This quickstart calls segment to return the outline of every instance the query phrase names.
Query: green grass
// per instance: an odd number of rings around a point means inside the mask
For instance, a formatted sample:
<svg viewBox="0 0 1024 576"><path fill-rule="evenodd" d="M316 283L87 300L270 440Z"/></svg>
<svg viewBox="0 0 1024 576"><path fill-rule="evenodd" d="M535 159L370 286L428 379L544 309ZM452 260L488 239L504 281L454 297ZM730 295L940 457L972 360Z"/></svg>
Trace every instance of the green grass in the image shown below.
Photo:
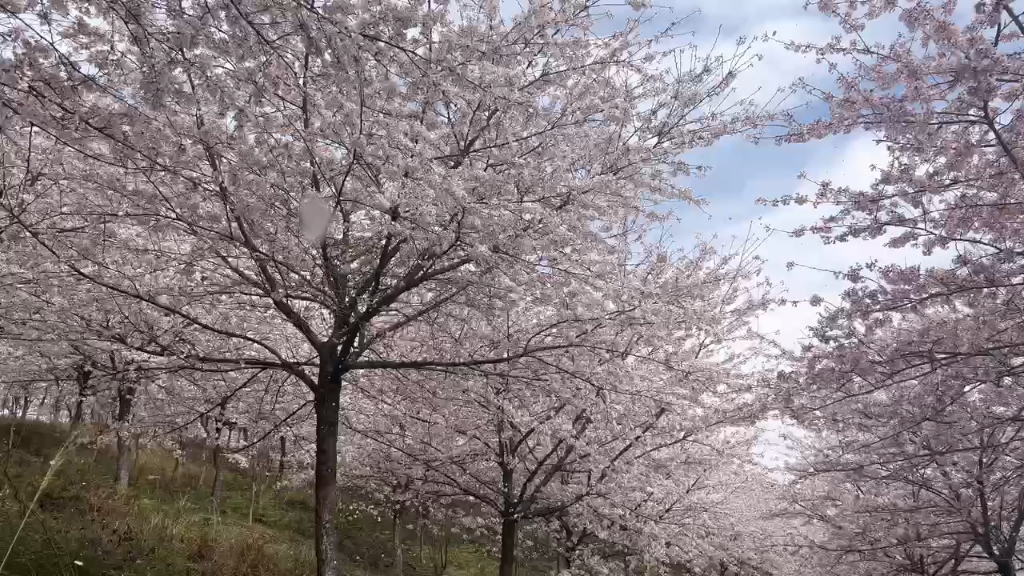
<svg viewBox="0 0 1024 576"><path fill-rule="evenodd" d="M39 495L3 569L2 576L142 576L295 576L316 574L312 540L312 500L309 491L289 491L276 495L268 485L249 514L253 502L251 478L243 471L231 471L225 479L224 493L215 507L208 491L214 472L197 462L183 463L174 475L174 457L159 449L141 450L130 491L118 495L113 485L114 456L110 452L86 441L74 446ZM68 428L36 422L0 420L0 557L6 552L57 452L69 436ZM356 575L393 574L390 523L366 515L344 514L338 524L341 549L347 563L345 574ZM497 563L484 546L472 542L452 541L447 576L477 576L497 573ZM403 572L407 575L433 575L429 552L421 552L416 535L407 530Z"/></svg>

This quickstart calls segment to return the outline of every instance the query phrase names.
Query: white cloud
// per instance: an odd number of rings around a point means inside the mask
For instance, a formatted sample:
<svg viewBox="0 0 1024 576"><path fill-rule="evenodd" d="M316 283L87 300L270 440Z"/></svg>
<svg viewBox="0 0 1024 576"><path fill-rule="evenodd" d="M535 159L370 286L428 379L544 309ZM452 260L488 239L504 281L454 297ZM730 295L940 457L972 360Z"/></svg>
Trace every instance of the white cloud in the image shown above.
<svg viewBox="0 0 1024 576"><path fill-rule="evenodd" d="M840 294L849 284L830 273L812 269L843 271L859 263L875 260L883 264L903 264L919 262L939 262L949 258L948 254L938 253L925 259L917 248L910 247L895 249L885 247L886 237L870 240L853 240L842 243L826 245L813 235L794 237L784 232L802 225L808 225L831 212L832 207L824 206L817 209L810 205L768 208L756 221L776 231L767 238L758 252L766 261L766 272L769 277L784 284L787 299L806 300L815 294L823 297L826 302L838 303ZM829 146L810 157L807 169L810 177L816 180L829 179L836 185L865 190L877 176L870 166L884 166L889 158L884 147L876 144L871 135L861 134L837 150ZM759 319L759 328L766 333L775 333L783 344L793 346L806 334L806 327L816 320L819 309L801 303L798 307L786 307L775 310ZM816 185L806 181L795 181L792 192L813 195ZM738 234L738 225L720 231L722 236ZM757 188L760 183L755 177L746 186ZM791 271L786 268L789 262L797 264ZM780 188L775 184L766 187L775 190Z"/></svg>

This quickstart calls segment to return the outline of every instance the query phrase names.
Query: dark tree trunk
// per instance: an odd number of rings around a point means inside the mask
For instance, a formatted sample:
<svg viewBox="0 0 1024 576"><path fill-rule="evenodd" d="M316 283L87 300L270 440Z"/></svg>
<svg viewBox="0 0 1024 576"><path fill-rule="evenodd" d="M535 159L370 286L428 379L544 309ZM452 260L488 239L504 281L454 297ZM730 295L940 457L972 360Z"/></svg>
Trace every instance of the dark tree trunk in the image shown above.
<svg viewBox="0 0 1024 576"><path fill-rule="evenodd" d="M136 388L133 383L127 382L123 381L118 382L117 393L118 408L116 425L117 429L117 458L115 482L118 490L123 491L128 488L131 473L132 453L130 442L130 434L128 428L131 418L132 406Z"/></svg>
<svg viewBox="0 0 1024 576"><path fill-rule="evenodd" d="M131 449L130 444L125 434L119 431L117 434L116 446L117 450L117 457L115 477L115 483L119 491L125 491L128 487L130 476Z"/></svg>
<svg viewBox="0 0 1024 576"><path fill-rule="evenodd" d="M499 576L515 576L516 570L516 559L518 528L518 519L514 517L507 517L502 519L501 532L501 547L499 565Z"/></svg>
<svg viewBox="0 0 1024 576"><path fill-rule="evenodd" d="M571 566L568 557L561 551L556 552L556 574L561 573L562 571L570 569Z"/></svg>
<svg viewBox="0 0 1024 576"><path fill-rule="evenodd" d="M49 384L45 384L43 388L43 394L39 402L38 407L39 413L38 411L37 419L42 420L43 416L42 410L44 409L49 398L50 390Z"/></svg>
<svg viewBox="0 0 1024 576"><path fill-rule="evenodd" d="M425 519L422 513L418 517L417 525L418 547L418 552L419 564L421 565L425 564L424 547L424 537L426 526Z"/></svg>
<svg viewBox="0 0 1024 576"><path fill-rule="evenodd" d="M83 418L84 400L88 396L90 381L92 373L91 369L84 367L78 367L76 371L77 386L78 390L73 412L71 416L71 425L74 426L81 424Z"/></svg>
<svg viewBox="0 0 1024 576"><path fill-rule="evenodd" d="M432 531L433 538L431 547L432 551L433 570L434 576L443 576L447 568L448 564L449 533L450 534L448 517L445 516L439 530Z"/></svg>
<svg viewBox="0 0 1024 576"><path fill-rule="evenodd" d="M402 576L404 561L402 545L401 510L400 506L394 506L392 514L393 549L394 556L393 560L394 564L393 569L395 576Z"/></svg>
<svg viewBox="0 0 1024 576"><path fill-rule="evenodd" d="M141 438L141 433L136 432L133 436L133 445L132 449L133 453L132 471L131 474L135 479L135 483L138 484L139 478L139 459L141 452L140 448Z"/></svg>
<svg viewBox="0 0 1024 576"><path fill-rule="evenodd" d="M51 406L51 422L59 422L61 418L61 412L63 399L62 390L62 382L58 377L54 377L55 383L55 388L54 395Z"/></svg>
<svg viewBox="0 0 1024 576"><path fill-rule="evenodd" d="M214 471L214 475L211 492L215 505L221 495L223 487L223 468L222 448L221 444L223 432L226 423L227 398L221 400L218 413L214 423L214 444L212 456Z"/></svg>
<svg viewBox="0 0 1024 576"><path fill-rule="evenodd" d="M27 419L28 414L31 403L31 397L27 394L22 397L22 402L19 417L22 421L23 420Z"/></svg>
<svg viewBox="0 0 1024 576"><path fill-rule="evenodd" d="M222 493L223 487L222 458L222 449L219 442L214 446L212 460L213 458L214 475L211 490L211 496L215 501L219 499Z"/></svg>
<svg viewBox="0 0 1024 576"><path fill-rule="evenodd" d="M221 429L218 424L212 456L214 470L214 474L211 492L211 496L215 501L219 499L221 495L223 487L222 459L221 434Z"/></svg>
<svg viewBox="0 0 1024 576"><path fill-rule="evenodd" d="M186 445L183 438L179 436L178 441L179 453L175 455L173 468L171 474L171 482L172 484L177 481L177 475L180 469L181 461L185 456Z"/></svg>
<svg viewBox="0 0 1024 576"><path fill-rule="evenodd" d="M280 450L277 473L275 484L279 487L283 481L284 476L286 469L286 452L287 448L286 441L286 437L282 435L279 439Z"/></svg>
<svg viewBox="0 0 1024 576"><path fill-rule="evenodd" d="M1001 559L993 559L996 566L999 576L1016 576L1017 572L1014 567L1012 560Z"/></svg>
<svg viewBox="0 0 1024 576"><path fill-rule="evenodd" d="M314 402L316 418L316 440L314 474L315 486L315 538L317 565L317 576L340 576L337 532L335 524L335 516L338 505L337 481L338 443L340 427L340 413L341 372L334 365L336 360L333 354L323 354L320 359L320 368Z"/></svg>

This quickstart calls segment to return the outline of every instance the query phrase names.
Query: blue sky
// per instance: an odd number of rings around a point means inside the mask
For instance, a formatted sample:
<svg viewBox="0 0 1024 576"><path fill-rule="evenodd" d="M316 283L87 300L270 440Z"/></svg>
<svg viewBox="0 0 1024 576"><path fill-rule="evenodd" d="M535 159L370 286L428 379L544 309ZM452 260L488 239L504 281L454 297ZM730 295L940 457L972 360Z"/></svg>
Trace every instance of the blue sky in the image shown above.
<svg viewBox="0 0 1024 576"><path fill-rule="evenodd" d="M745 236L750 226L761 237L767 236L766 227L788 231L801 224L809 224L828 212L807 206L778 208L757 206L758 197L777 197L799 191L813 193L813 184L797 179L802 170L815 180L827 179L839 185L866 188L875 177L869 166L886 164L886 149L875 144L871 134L861 133L798 145L753 144L734 138L690 155L692 162L712 166L707 177L686 182L698 195L711 201L704 214L681 206L683 220L673 232L681 243L696 234L726 237L733 235ZM759 87L765 98L802 76L818 88L833 85L826 68L811 57L784 50L781 40L824 42L840 31L838 25L812 8L804 10L804 0L678 0L668 8L677 14L701 11L689 20L698 47L710 46L721 28L720 44L730 48L737 37L755 38L775 32L776 42L760 43L755 49L765 57L733 84L743 93L751 93ZM787 262L841 271L857 263L873 259L883 262L903 263L922 260L914 249L893 250L883 247L883 241L855 242L825 247L813 236L794 238L776 231L763 244L758 253L767 260L765 271L773 281L783 284L788 298L802 300L816 293L833 303L846 285L830 274L801 268L787 270ZM815 321L818 309L803 304L774 311L759 319L760 330L775 334L782 343L793 346L806 334L805 327ZM885 40L895 34L899 25L892 16L870 26L864 35L870 40ZM957 20L968 19L973 3L961 2Z"/></svg>
<svg viewBox="0 0 1024 576"><path fill-rule="evenodd" d="M863 134L798 145L754 144L735 138L691 155L692 161L712 166L707 177L686 182L698 195L711 201L702 213L692 209L680 208L684 221L673 231L680 242L695 234L724 236L745 235L749 229L762 238L768 234L766 227L784 230L811 223L820 213L809 207L766 208L755 203L759 197L776 197L802 190L810 191L810 184L797 179L802 170L815 179L830 179L837 183L865 186L871 182L870 164L885 162L885 150L873 144L870 135ZM731 46L736 37L756 38L771 33L778 42L759 43L754 49L764 57L754 68L742 74L734 84L743 95L760 88L758 95L765 98L802 76L819 87L832 84L826 68L815 63L813 58L785 50L780 43L788 40L823 42L840 31L837 24L811 8L805 11L803 0L684 0L669 8L676 13L700 10L691 20L697 46L710 46L721 29L721 44ZM801 300L817 293L834 302L844 285L829 274L799 268L787 270L787 262L793 261L811 266L841 269L884 252L878 245L824 247L815 237L792 238L782 232L773 232L758 252L767 260L766 273L776 282L782 284L788 298ZM777 335L782 343L795 346L818 311L804 304L771 312L759 321L760 330Z"/></svg>
<svg viewBox="0 0 1024 576"><path fill-rule="evenodd" d="M814 185L797 177L803 171L813 180L829 180L837 184L866 189L875 177L869 167L888 163L885 148L875 145L872 134L860 133L799 145L753 144L734 137L710 148L694 151L689 157L693 164L711 166L707 177L683 182L711 203L701 211L683 206L673 207L683 220L672 229L675 241L684 245L695 236L717 236L727 243L730 236L745 237L750 229L763 238L767 229L790 230L800 225L809 225L828 212L807 206L778 208L758 206L756 200L801 192L813 194ZM758 42L754 50L764 58L731 83L740 96L754 94L764 100L801 77L820 89L834 85L825 65L816 63L814 57L787 51L782 44L787 41L821 43L842 32L837 22L820 14L814 7L804 8L805 0L652 0L659 16L646 26L653 32L675 18L688 17L680 29L693 33L679 43L693 42L702 54L716 45L719 52L732 51L738 38L757 39L767 35L769 40ZM767 262L764 272L777 284L782 283L786 298L803 301L815 294L835 303L845 284L828 273L801 268L787 269L787 262L838 271L868 260L897 263L921 261L920 253L910 247L899 251L885 248L882 241L854 242L826 247L814 236L795 238L776 231L762 243L759 253ZM806 333L805 328L816 320L818 310L805 304L772 311L759 320L759 330L775 335L780 342L793 348ZM869 42L890 40L901 27L893 14L872 23L862 35ZM617 28L621 18L637 15L624 1L613 8L613 20L596 25L596 30ZM524 8L530 0L499 0L502 12L510 15ZM973 15L973 1L960 1L955 19L962 23ZM811 108L807 115L825 114L825 110Z"/></svg>

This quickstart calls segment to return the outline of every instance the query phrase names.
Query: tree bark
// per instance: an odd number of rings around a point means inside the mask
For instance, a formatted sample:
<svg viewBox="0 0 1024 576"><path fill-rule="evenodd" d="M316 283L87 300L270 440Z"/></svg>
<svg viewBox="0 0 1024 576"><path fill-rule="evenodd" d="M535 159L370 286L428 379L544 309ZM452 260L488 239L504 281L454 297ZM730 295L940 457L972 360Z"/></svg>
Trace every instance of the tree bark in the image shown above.
<svg viewBox="0 0 1024 576"><path fill-rule="evenodd" d="M433 570L434 576L443 576L448 566L448 553L450 528L448 518L446 514L439 529L433 531L432 546L431 546Z"/></svg>
<svg viewBox="0 0 1024 576"><path fill-rule="evenodd" d="M63 399L62 390L62 383L59 377L54 376L55 385L55 389L51 407L51 422L59 422L61 418L61 411Z"/></svg>
<svg viewBox="0 0 1024 576"><path fill-rule="evenodd" d="M251 495L249 513L249 524L253 524L257 503L257 493L259 485L260 459L260 446L254 446L249 449L250 456L249 461L249 468L251 479ZM247 428L242 428L243 443L248 445L248 437ZM262 490L259 490L260 496L262 496Z"/></svg>
<svg viewBox="0 0 1024 576"><path fill-rule="evenodd" d="M223 429L223 414L225 407L222 402L220 416L215 424L214 444L212 457L214 470L214 477L211 491L211 495L215 502L220 498L223 489L222 452L221 441Z"/></svg>
<svg viewBox="0 0 1024 576"><path fill-rule="evenodd" d="M283 435L279 437L280 451L275 485L279 488L283 480L286 469L286 456L287 448L286 437Z"/></svg>
<svg viewBox="0 0 1024 576"><path fill-rule="evenodd" d="M1001 559L994 559L999 576L1016 576L1017 572L1015 569L1011 560Z"/></svg>
<svg viewBox="0 0 1024 576"><path fill-rule="evenodd" d="M173 468L170 476L171 484L172 486L177 480L177 476L181 465L181 461L185 456L185 452L186 446L183 438L179 435L178 442L179 452L175 455Z"/></svg>
<svg viewBox="0 0 1024 576"><path fill-rule="evenodd" d="M211 489L211 496L215 501L219 499L222 493L223 487L222 458L222 450L219 442L214 446L213 453L213 462L214 472L213 481Z"/></svg>
<svg viewBox="0 0 1024 576"><path fill-rule="evenodd" d="M140 476L139 471L139 459L141 452L140 448L141 438L141 433L137 432L132 436L132 447L133 457L131 474L135 479L135 483L138 484Z"/></svg>
<svg viewBox="0 0 1024 576"><path fill-rule="evenodd" d="M115 483L118 490L123 492L128 488L130 473L131 452L130 445L124 433L118 431L116 443L117 451L117 457L115 477Z"/></svg>
<svg viewBox="0 0 1024 576"><path fill-rule="evenodd" d="M419 564L421 565L425 564L424 547L424 535L426 527L425 520L421 513L417 522L418 550L418 554Z"/></svg>
<svg viewBox="0 0 1024 576"><path fill-rule="evenodd" d="M132 454L128 427L130 423L132 406L136 388L133 383L126 382L122 379L118 384L117 390L118 412L117 410L116 435L117 457L115 483L119 491L127 490L131 474Z"/></svg>
<svg viewBox="0 0 1024 576"><path fill-rule="evenodd" d="M219 499L224 487L223 460L221 453L220 440L224 433L224 429L225 419L224 415L227 410L227 398L220 401L220 406L213 424L213 486L209 492L215 502Z"/></svg>
<svg viewBox="0 0 1024 576"><path fill-rule="evenodd" d="M501 532L501 548L499 564L499 576L515 576L516 570L516 558L518 527L518 519L514 517L506 517L502 519Z"/></svg>
<svg viewBox="0 0 1024 576"><path fill-rule="evenodd" d="M28 414L31 403L31 397L26 393L22 398L21 411L20 409L19 419L23 420L27 419Z"/></svg>
<svg viewBox="0 0 1024 576"><path fill-rule="evenodd" d="M322 354L320 360L317 390L313 398L316 417L316 443L314 472L315 488L315 538L317 565L317 576L339 576L338 538L335 523L335 516L338 505L337 482L338 441L340 427L340 408L341 374L334 366L336 359L333 354Z"/></svg>
<svg viewBox="0 0 1024 576"><path fill-rule="evenodd" d="M49 383L45 383L43 387L43 393L38 404L38 409L37 420L41 420L44 418L43 414L43 410L46 406L46 403L49 398L50 388Z"/></svg>
<svg viewBox="0 0 1024 576"><path fill-rule="evenodd" d="M395 506L392 513L393 529L394 566L393 567L395 576L402 576L404 561L402 545L401 514L401 507Z"/></svg>
<svg viewBox="0 0 1024 576"><path fill-rule="evenodd" d="M556 574L560 574L562 571L567 570L571 567L570 562L566 555L561 551L556 551Z"/></svg>
<svg viewBox="0 0 1024 576"><path fill-rule="evenodd" d="M92 373L91 369L84 367L78 367L76 371L77 385L78 389L70 424L74 427L82 423L84 403L88 393L89 383Z"/></svg>

